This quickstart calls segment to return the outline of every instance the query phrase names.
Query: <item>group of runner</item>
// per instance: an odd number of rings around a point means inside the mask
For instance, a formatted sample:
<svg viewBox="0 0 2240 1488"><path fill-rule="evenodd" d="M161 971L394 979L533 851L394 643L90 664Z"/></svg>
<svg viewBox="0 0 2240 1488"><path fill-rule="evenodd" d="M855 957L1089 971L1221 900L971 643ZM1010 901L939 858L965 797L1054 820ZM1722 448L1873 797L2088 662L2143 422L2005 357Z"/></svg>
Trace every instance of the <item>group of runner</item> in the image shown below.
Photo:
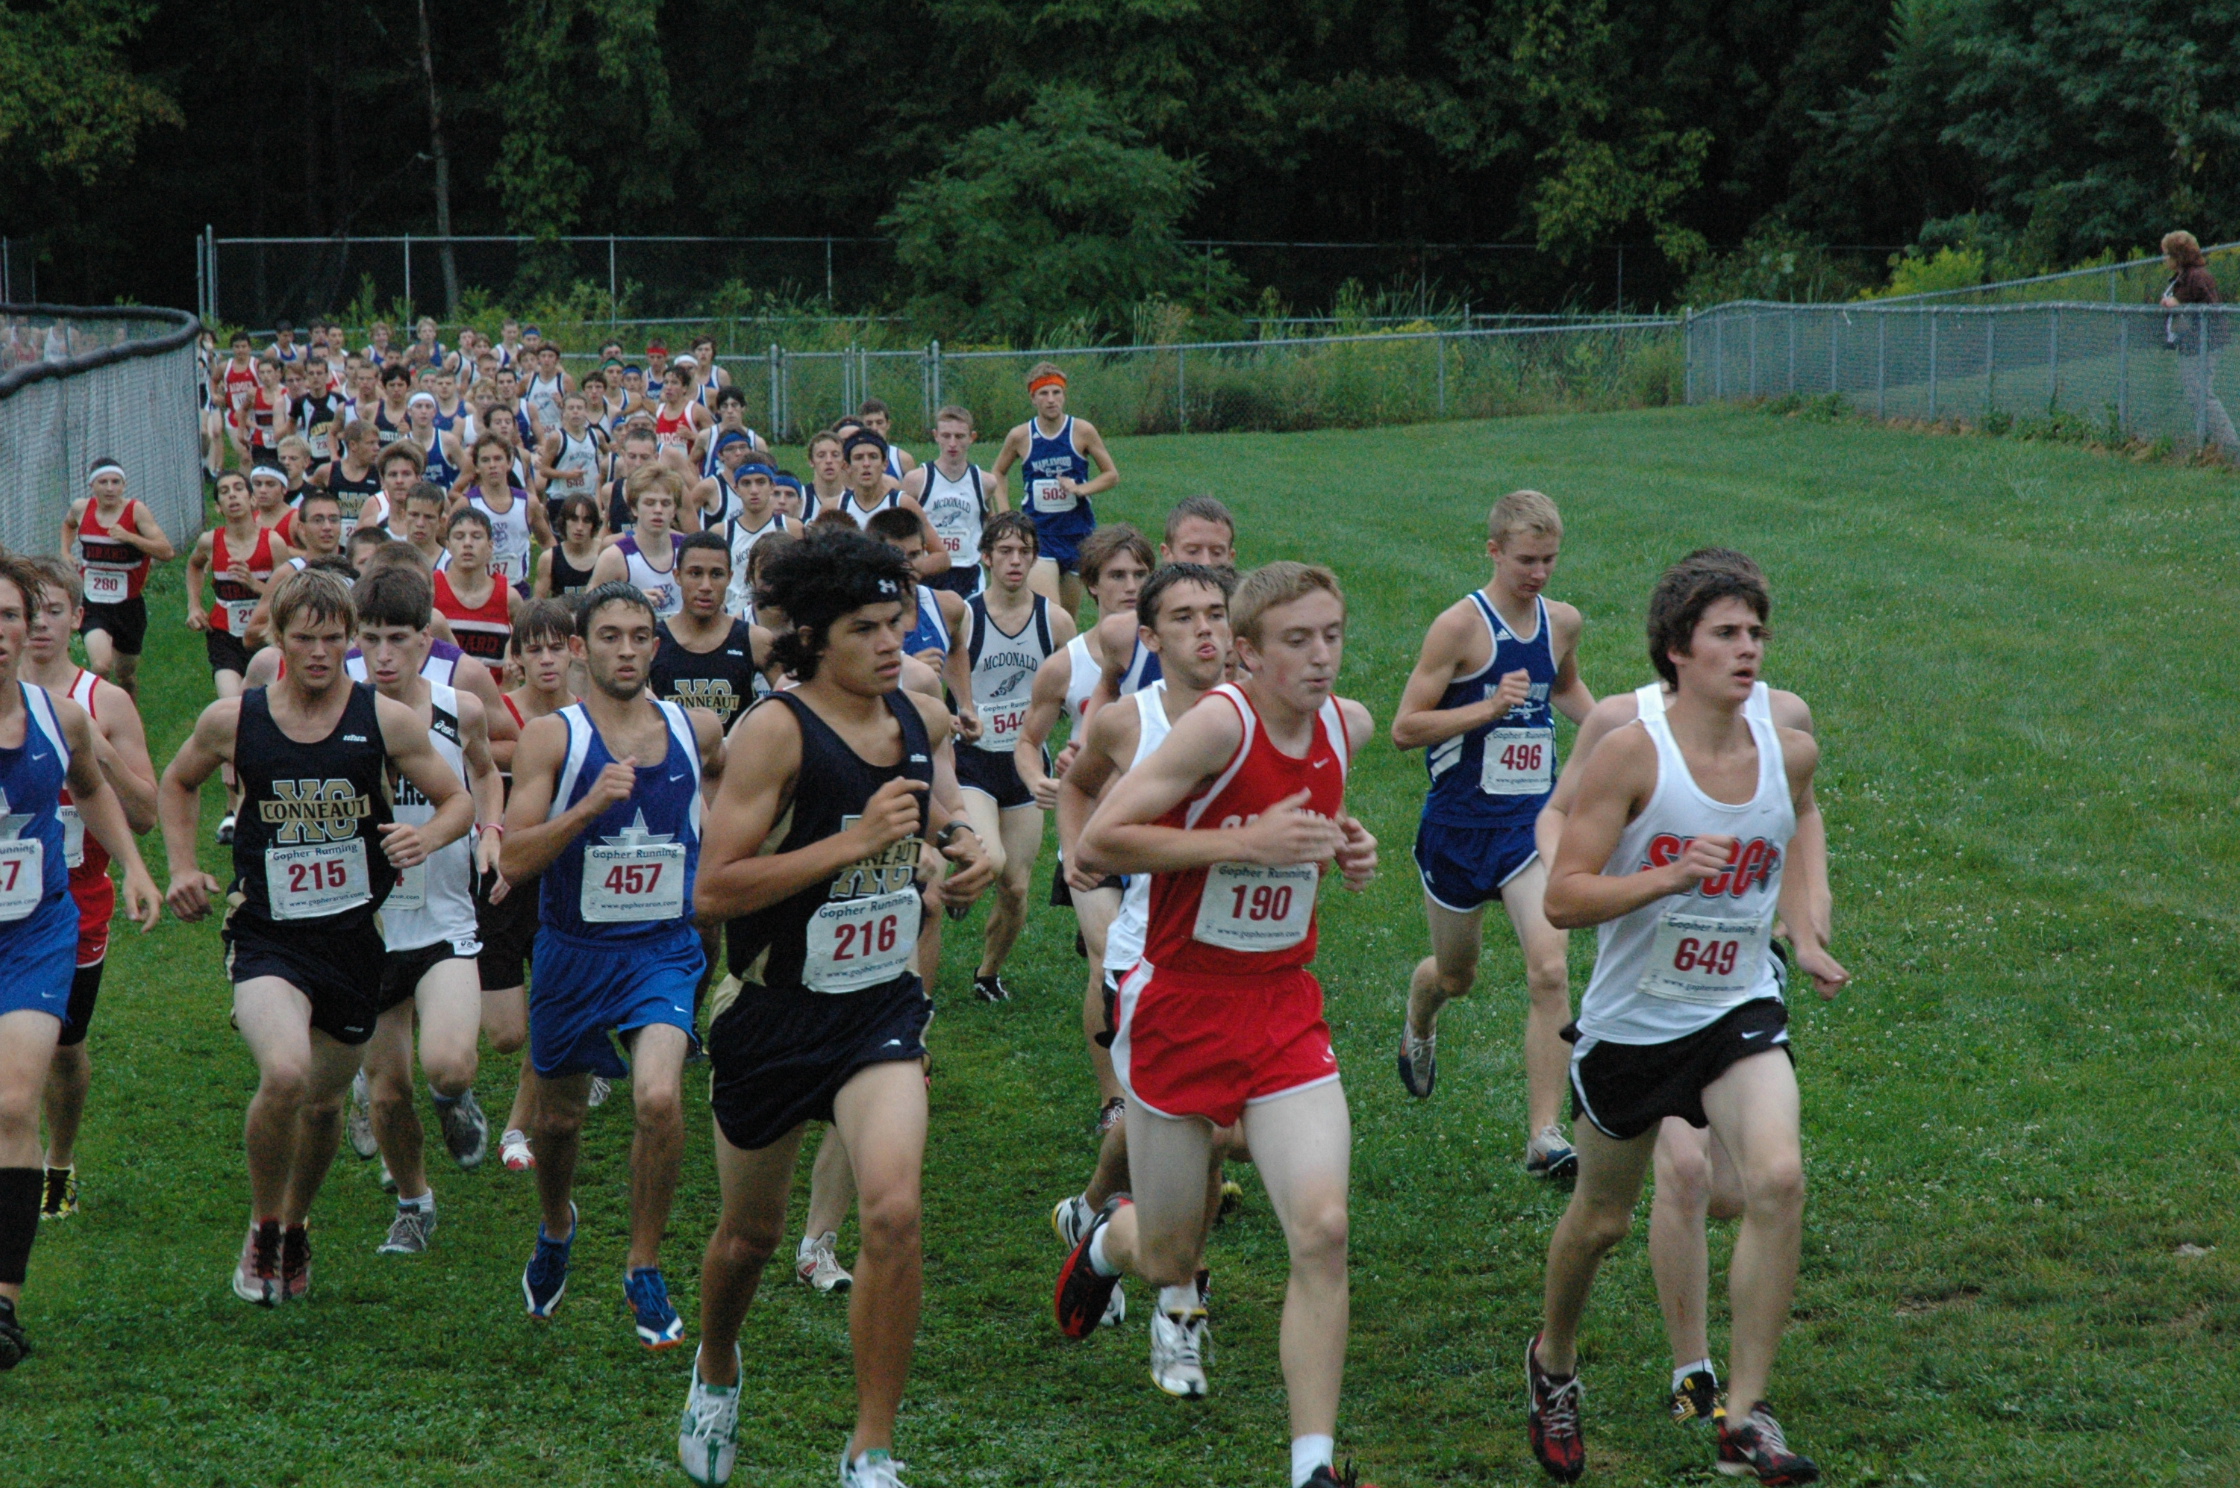
<svg viewBox="0 0 2240 1488"><path fill-rule="evenodd" d="M1074 1339L1125 1320L1124 1275L1154 1287L1150 1375L1169 1395L1208 1393L1209 1236L1238 1193L1225 1164L1255 1165L1291 1256L1281 1335L1296 1488L1332 1488L1348 1319L1349 1114L1312 964L1321 878L1363 888L1380 852L1343 793L1374 720L1337 690L1348 611L1331 568L1279 560L1238 575L1236 518L1211 496L1176 505L1157 545L1092 510L1119 472L1092 426L1067 414L1062 370L1030 374L1032 413L979 468L969 412L941 409L928 465L889 446L876 407L816 437L797 493L729 410L623 436L593 485L546 510L515 446L478 435L479 475L446 492L402 439L371 449L361 418L321 467L221 475L220 518L189 558L190 622L205 628L218 695L158 783L127 690L145 629L144 576L171 548L107 461L64 528L74 565L0 567L0 673L0 752L0 783L40 837L68 788L144 924L160 912L131 835L161 820L175 914L199 919L221 895L235 1020L261 1071L246 1123L252 1213L233 1288L267 1306L310 1289L309 1211L360 1089L351 1138L399 1196L383 1254L424 1252L437 1229L412 1076L414 1043L448 1149L462 1167L481 1162L490 1131L473 1093L479 1045L529 1050L498 1145L507 1168L534 1170L541 1215L520 1283L529 1315L551 1318L569 1284L576 1158L588 1109L626 1078L634 1121L624 1294L640 1341L661 1350L685 1337L658 1258L686 1147L680 1085L688 1059L709 1061L722 1210L702 1264L700 1337L677 1449L696 1482L726 1482L738 1453L741 1333L763 1269L780 1245L803 1133L824 1122L796 1276L851 1300L859 1412L840 1464L844 1486L899 1484L890 1450L918 1319L927 1050L943 925L993 888L972 990L1000 1003L1048 813L1058 817L1054 902L1072 907L1086 964L1081 1022L1100 1139L1087 1184L1057 1201L1056 1321ZM1526 1172L1577 1184L1549 1251L1545 1325L1526 1351L1531 1447L1559 1481L1584 1470L1575 1333L1598 1260L1624 1236L1647 1168L1658 1169L1650 1245L1674 1353L1673 1416L1716 1421L1720 1470L1781 1484L1813 1481L1764 1399L1796 1272L1803 1184L1782 991L1792 964L1828 996L1838 988L1808 710L1760 681L1770 603L1763 575L1741 554L1704 549L1668 570L1649 601L1651 685L1598 703L1578 676L1579 612L1545 596L1563 538L1554 503L1526 490L1495 503L1486 542L1492 578L1432 622L1389 732L1400 749L1426 749L1429 785L1415 844L1431 947L1408 981L1396 1066L1411 1096L1434 1094L1440 1009L1474 985L1486 906L1503 904L1525 960ZM67 978L0 1016L0 1081L37 1067L50 1136L1 1094L0 1214L0 1364L29 1349L12 1307L38 1216L76 1202L69 1156L85 1085L83 1009ZM1722 1390L1706 1341L1706 1217L1738 1214L1730 1377ZM197 865L199 788L226 772L230 884ZM428 330L378 365L438 378L496 353L446 353ZM1596 972L1572 1020L1565 931L1601 926ZM567 441L580 397L564 382L522 394L532 437L553 394ZM58 757L18 789L11 734ZM106 907L72 947L97 981ZM68 664L73 623L116 685ZM1569 769L1558 773L1554 713L1581 725ZM851 1270L835 1250L851 1202L862 1240ZM333 345L318 326L293 365L315 371ZM549 358L525 333L498 369ZM348 514L335 482L374 481ZM0 945L18 932L0 881Z"/></svg>

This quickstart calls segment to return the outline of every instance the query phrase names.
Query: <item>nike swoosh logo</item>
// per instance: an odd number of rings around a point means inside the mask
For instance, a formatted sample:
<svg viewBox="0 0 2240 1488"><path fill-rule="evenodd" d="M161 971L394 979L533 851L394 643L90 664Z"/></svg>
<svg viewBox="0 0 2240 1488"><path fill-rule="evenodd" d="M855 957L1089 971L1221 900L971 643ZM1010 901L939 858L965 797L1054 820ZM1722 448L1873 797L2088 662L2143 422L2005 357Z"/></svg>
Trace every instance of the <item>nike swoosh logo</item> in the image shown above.
<svg viewBox="0 0 2240 1488"><path fill-rule="evenodd" d="M685 773L668 774L667 779L671 782L675 782L682 781L688 777Z"/></svg>
<svg viewBox="0 0 2240 1488"><path fill-rule="evenodd" d="M1324 767L1329 761L1322 759L1317 759L1313 761L1313 768L1319 769Z"/></svg>
<svg viewBox="0 0 2240 1488"><path fill-rule="evenodd" d="M1745 1041L1761 1037L1765 1034L1764 1030L1744 1032L1741 1036Z"/></svg>
<svg viewBox="0 0 2240 1488"><path fill-rule="evenodd" d="M886 1042L885 1047L900 1047L902 1042L898 1039L891 1039Z"/></svg>

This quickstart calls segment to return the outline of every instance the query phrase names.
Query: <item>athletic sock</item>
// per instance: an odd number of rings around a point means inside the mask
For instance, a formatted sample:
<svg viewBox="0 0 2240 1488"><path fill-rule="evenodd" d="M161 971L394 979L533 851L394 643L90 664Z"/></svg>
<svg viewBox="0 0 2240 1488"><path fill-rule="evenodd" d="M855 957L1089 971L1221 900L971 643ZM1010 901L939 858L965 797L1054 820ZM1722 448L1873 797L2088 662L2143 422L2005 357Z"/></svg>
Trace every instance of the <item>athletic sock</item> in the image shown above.
<svg viewBox="0 0 2240 1488"><path fill-rule="evenodd" d="M1180 1285L1165 1286L1160 1289L1158 1305L1161 1311L1171 1315L1186 1316L1198 1310L1200 1303L1198 1290L1193 1282Z"/></svg>
<svg viewBox="0 0 2240 1488"><path fill-rule="evenodd" d="M1089 1246L1088 1259L1095 1274L1101 1277L1114 1277L1121 1274L1121 1268L1106 1257L1105 1244L1109 1231L1109 1224L1098 1229Z"/></svg>
<svg viewBox="0 0 2240 1488"><path fill-rule="evenodd" d="M26 1278L29 1256L38 1226L44 1179L43 1171L37 1167L0 1168L0 1284L22 1285Z"/></svg>
<svg viewBox="0 0 2240 1488"><path fill-rule="evenodd" d="M455 1107L466 1092L447 1097L439 1092L431 1085L429 1089L430 1098L435 1106L440 1110L447 1110Z"/></svg>
<svg viewBox="0 0 2240 1488"><path fill-rule="evenodd" d="M400 1195L397 1206L400 1211L411 1210L432 1214L435 1209L435 1201L431 1189L416 1197L408 1199Z"/></svg>
<svg viewBox="0 0 2240 1488"><path fill-rule="evenodd" d="M869 1449L852 1459L850 1465L854 1473L859 1477L867 1476L874 1461L891 1461L891 1451L883 1449Z"/></svg>
<svg viewBox="0 0 2240 1488"><path fill-rule="evenodd" d="M1334 1460L1334 1437L1329 1435L1306 1435L1293 1438L1291 1445L1292 1470L1291 1475L1292 1488L1304 1488L1317 1468L1331 1466Z"/></svg>
<svg viewBox="0 0 2240 1488"><path fill-rule="evenodd" d="M1716 1384L1717 1377L1713 1361L1707 1357L1686 1365L1675 1367L1672 1376L1672 1387L1676 1392L1689 1374L1700 1371L1710 1374Z"/></svg>

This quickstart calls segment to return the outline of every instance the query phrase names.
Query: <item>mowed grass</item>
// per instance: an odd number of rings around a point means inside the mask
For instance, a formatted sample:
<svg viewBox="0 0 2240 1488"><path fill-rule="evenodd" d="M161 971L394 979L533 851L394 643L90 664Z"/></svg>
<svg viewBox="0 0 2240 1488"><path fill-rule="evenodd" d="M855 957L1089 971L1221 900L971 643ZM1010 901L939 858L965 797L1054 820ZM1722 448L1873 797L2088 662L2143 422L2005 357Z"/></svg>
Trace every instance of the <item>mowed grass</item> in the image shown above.
<svg viewBox="0 0 2240 1488"><path fill-rule="evenodd" d="M1797 1314L1774 1383L1792 1438L1843 1484L2213 1483L2240 1462L2231 1207L2240 1154L2231 1119L2235 876L2235 488L2229 479L2053 448L1679 409L1355 433L1143 439L1116 446L1126 483L1103 510L1151 526L1177 496L1211 489L1240 513L1243 559L1318 558L1339 569L1354 606L1344 683L1385 724L1430 616L1479 581L1487 504L1520 484L1551 492L1570 524L1554 592L1587 614L1582 674L1599 696L1646 679L1640 617L1653 578L1678 553L1714 541L1753 553L1777 586L1771 677L1815 706L1834 863L1838 955L1859 978L1841 1001L1795 1009L1811 1194ZM572 1289L555 1322L526 1322L517 1281L536 1219L526 1177L434 1165L443 1229L425 1259L375 1258L390 1202L345 1151L315 1213L316 1282L309 1304L261 1313L227 1289L245 1210L239 1127L254 1068L229 1026L215 927L168 923L150 937L120 930L93 1044L98 1083L81 1151L85 1212L40 1234L25 1311L40 1354L0 1383L0 1457L10 1484L504 1484L669 1482L689 1352L647 1356L629 1334L620 1294L629 1116L620 1098L591 1124ZM1051 1204L1084 1180L1094 1147L1070 918L1044 907L1046 858L1005 1007L974 1004L965 990L982 915L948 935L926 1186L926 1307L897 1446L919 1485L1280 1485L1287 1437L1276 1348L1285 1251L1260 1187L1214 1241L1214 1396L1188 1407L1148 1385L1143 1286L1124 1329L1069 1345L1050 1321ZM1447 1013L1437 1098L1407 1099L1390 1069L1406 974L1425 946L1411 844L1423 766L1380 741L1360 760L1351 801L1384 842L1386 870L1366 896L1326 895L1320 965L1354 1113L1353 1341L1340 1444L1377 1484L1531 1483L1518 1359L1539 1315L1542 1256L1564 1196L1522 1176L1521 961L1496 918L1477 995ZM793 1285L779 1260L747 1325L740 1484L829 1484L853 1410L844 1304ZM1707 1482L1712 1445L1663 1419L1668 1360L1643 1248L1645 1220L1606 1267L1584 1334L1590 1483ZM146 696L161 764L208 693L199 642L175 624L177 583L163 580ZM702 1079L688 1081L690 1146L665 1263L695 1336L698 1257L717 1210ZM506 1109L514 1061L489 1057L478 1087L494 1119ZM1714 1349L1724 1341L1724 1225L1714 1239ZM1594 940L1573 937L1574 990L1584 985Z"/></svg>

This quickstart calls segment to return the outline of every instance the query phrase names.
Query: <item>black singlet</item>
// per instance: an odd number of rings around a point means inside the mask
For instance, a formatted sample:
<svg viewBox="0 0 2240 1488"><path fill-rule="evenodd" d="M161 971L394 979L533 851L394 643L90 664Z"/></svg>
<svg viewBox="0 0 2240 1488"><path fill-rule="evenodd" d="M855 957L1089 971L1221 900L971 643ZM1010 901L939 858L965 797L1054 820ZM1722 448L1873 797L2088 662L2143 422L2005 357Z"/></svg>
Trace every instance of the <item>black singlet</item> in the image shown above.
<svg viewBox="0 0 2240 1488"><path fill-rule="evenodd" d="M237 815L233 848L235 892L243 897L238 912L308 931L351 928L374 917L396 877L382 848L378 827L392 821L387 758L371 683L349 683L350 697L333 731L322 741L304 744L288 737L272 718L266 687L242 692L235 744L235 769L244 797ZM352 894L350 877L365 874L364 901L324 914L274 915L269 894L274 881L316 906L320 894Z"/></svg>
<svg viewBox="0 0 2240 1488"><path fill-rule="evenodd" d="M552 548L552 562L550 584L554 597L562 597L582 592L590 587L592 568L577 568L569 562L564 545L556 543ZM594 555L593 565L597 561Z"/></svg>
<svg viewBox="0 0 2240 1488"><path fill-rule="evenodd" d="M772 906L729 922L726 937L730 970L743 980L774 989L802 989L811 920L827 905L913 889L933 774L930 740L923 719L910 695L898 690L884 697L903 734L900 763L882 767L866 762L794 692L777 692L758 706L790 707L801 732L801 762L790 805L764 851L791 851L842 832L886 782L901 776L928 784L920 799L919 836L902 839L877 857L850 866Z"/></svg>
<svg viewBox="0 0 2240 1488"><path fill-rule="evenodd" d="M666 621L657 625L657 653L651 667L650 680L655 696L688 707L704 708L714 714L727 732L740 710L756 697L755 681L759 673L754 664L751 627L734 618L729 632L714 650L696 653L678 642Z"/></svg>

